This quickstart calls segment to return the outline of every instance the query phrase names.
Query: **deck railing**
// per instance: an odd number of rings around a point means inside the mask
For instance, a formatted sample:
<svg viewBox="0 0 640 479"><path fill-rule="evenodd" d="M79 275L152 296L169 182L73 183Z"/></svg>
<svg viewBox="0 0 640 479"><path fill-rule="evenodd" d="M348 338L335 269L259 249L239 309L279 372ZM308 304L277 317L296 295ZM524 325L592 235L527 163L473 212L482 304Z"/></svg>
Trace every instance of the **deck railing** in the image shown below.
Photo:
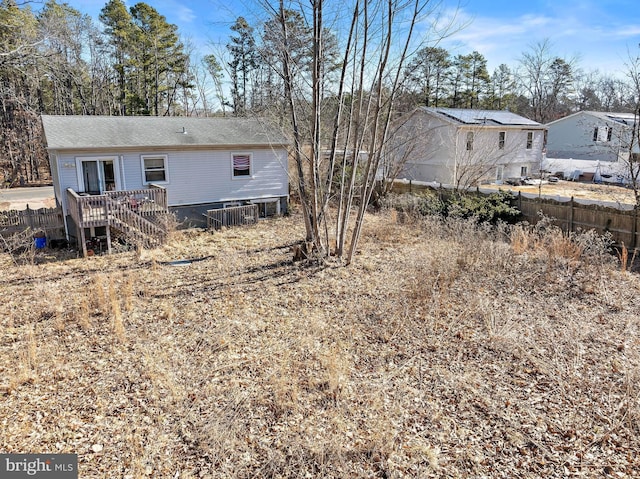
<svg viewBox="0 0 640 479"><path fill-rule="evenodd" d="M143 189L105 192L101 195L80 195L71 189L67 189L68 210L76 225L81 228L87 228L107 225L114 206L119 209L126 208L143 217L149 219L153 218L160 214L168 212L166 190L160 186L147 189Z"/></svg>
<svg viewBox="0 0 640 479"><path fill-rule="evenodd" d="M131 209L129 204L123 203L109 197L108 196L107 203L110 219L110 225L116 227L129 237L135 243L147 247L157 246L163 242L166 236L166 231L162 228L148 219L150 211L145 211L143 215L139 210L135 210Z"/></svg>
<svg viewBox="0 0 640 479"><path fill-rule="evenodd" d="M67 197L68 211L78 229L83 251L86 257L86 247L84 229L88 228L105 226L116 228L128 243L150 247L157 246L163 243L166 238L166 229L155 221L159 216L168 213L166 190L160 187L153 187L148 189L117 191L106 192L101 195L80 195L71 189L67 189ZM107 241L110 252L110 229L107 227Z"/></svg>
<svg viewBox="0 0 640 479"><path fill-rule="evenodd" d="M230 207L218 209L207 210L205 215L207 219L207 225L209 229L218 229L229 226L254 224L257 222L259 214L258 205L254 204L251 205Z"/></svg>
<svg viewBox="0 0 640 479"><path fill-rule="evenodd" d="M108 223L107 197L103 195L79 195L70 188L67 191L68 211L76 225L80 228L84 228L104 226Z"/></svg>
<svg viewBox="0 0 640 479"><path fill-rule="evenodd" d="M152 185L152 187L147 189L143 189L119 191L111 191L103 193L108 197L113 200L118 204L127 206L133 211L144 217L154 217L160 213L165 213L168 211L166 191L164 188Z"/></svg>

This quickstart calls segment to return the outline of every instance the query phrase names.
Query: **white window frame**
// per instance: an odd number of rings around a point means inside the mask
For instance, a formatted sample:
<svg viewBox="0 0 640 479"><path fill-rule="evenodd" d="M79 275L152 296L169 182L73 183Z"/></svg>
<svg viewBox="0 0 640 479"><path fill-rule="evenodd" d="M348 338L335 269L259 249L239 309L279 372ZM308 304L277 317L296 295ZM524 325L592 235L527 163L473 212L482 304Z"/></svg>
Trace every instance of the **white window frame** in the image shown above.
<svg viewBox="0 0 640 479"><path fill-rule="evenodd" d="M474 145L475 135L473 131L467 131L466 136L466 151L473 151L474 147Z"/></svg>
<svg viewBox="0 0 640 479"><path fill-rule="evenodd" d="M142 182L144 185L155 184L169 184L169 179L168 155L164 155L160 154L156 155L152 154L145 154L140 157L142 177ZM146 177L147 170L145 166L145 159L163 159L163 168L165 175L165 179L162 181L148 181Z"/></svg>
<svg viewBox="0 0 640 479"><path fill-rule="evenodd" d="M120 176L120 168L118 156L99 156L97 157L76 157L75 159L78 190L83 192L86 191L86 186L84 183L83 171L82 162L101 162L112 161L114 170L114 178L116 190L121 189L122 182ZM98 167L98 176L100 187L101 189L105 188L103 173L102 169Z"/></svg>
<svg viewBox="0 0 640 479"><path fill-rule="evenodd" d="M534 132L532 131L527 131L526 145L526 149L529 150L533 149L534 139Z"/></svg>
<svg viewBox="0 0 640 479"><path fill-rule="evenodd" d="M594 129L593 141L596 143L600 143L611 142L612 139L613 129L611 126L606 125L604 126L596 126Z"/></svg>
<svg viewBox="0 0 640 479"><path fill-rule="evenodd" d="M528 176L528 166L521 166L520 169L520 175L521 177L525 177Z"/></svg>
<svg viewBox="0 0 640 479"><path fill-rule="evenodd" d="M253 153L247 152L231 152L230 158L231 178L232 180L237 181L245 180L249 179L253 179L253 171L254 173L253 164ZM249 158L249 175L234 175L234 162L235 158L240 156L245 157L245 156Z"/></svg>
<svg viewBox="0 0 640 479"><path fill-rule="evenodd" d="M499 131L498 145L498 149L503 150L505 149L506 139L506 131Z"/></svg>
<svg viewBox="0 0 640 479"><path fill-rule="evenodd" d="M503 181L504 179L504 165L497 165L496 168L496 181Z"/></svg>

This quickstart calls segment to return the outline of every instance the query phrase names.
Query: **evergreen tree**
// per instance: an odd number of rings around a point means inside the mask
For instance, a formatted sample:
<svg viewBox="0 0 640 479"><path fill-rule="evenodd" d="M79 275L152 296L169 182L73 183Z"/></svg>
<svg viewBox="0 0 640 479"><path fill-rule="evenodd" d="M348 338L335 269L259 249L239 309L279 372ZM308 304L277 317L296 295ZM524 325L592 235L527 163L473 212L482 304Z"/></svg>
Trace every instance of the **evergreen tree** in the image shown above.
<svg viewBox="0 0 640 479"><path fill-rule="evenodd" d="M500 64L494 71L489 84L487 94L482 104L484 108L500 110L515 110L516 87L516 83L514 75L506 64Z"/></svg>
<svg viewBox="0 0 640 479"><path fill-rule="evenodd" d="M231 83L232 107L235 116L245 116L248 106L248 90L250 87L250 77L258 65L259 60L254 35L254 28L250 26L243 17L239 17L230 29L237 34L231 37L230 42L227 47L231 55L231 60L228 64L231 78Z"/></svg>
<svg viewBox="0 0 640 479"><path fill-rule="evenodd" d="M178 88L190 85L185 76L187 69L187 56L177 34L177 26L167 22L165 17L159 14L153 7L141 2L133 6L130 10L135 28L134 33L135 45L133 63L135 87L133 97L133 113L152 115L168 114L174 100Z"/></svg>
<svg viewBox="0 0 640 479"><path fill-rule="evenodd" d="M128 115L126 103L127 91L127 73L131 56L131 46L134 36L134 28L132 18L123 1L121 0L110 0L101 11L99 18L101 22L105 25L104 33L107 36L113 58L112 66L116 73L117 79L117 95L118 101L114 113L121 115Z"/></svg>
<svg viewBox="0 0 640 479"><path fill-rule="evenodd" d="M420 103L428 107L432 106L435 107L441 106L442 98L446 95L447 83L449 77L452 64L448 51L442 48L436 47L426 47L418 51L412 62L408 65L407 72L411 84L415 84L419 91Z"/></svg>

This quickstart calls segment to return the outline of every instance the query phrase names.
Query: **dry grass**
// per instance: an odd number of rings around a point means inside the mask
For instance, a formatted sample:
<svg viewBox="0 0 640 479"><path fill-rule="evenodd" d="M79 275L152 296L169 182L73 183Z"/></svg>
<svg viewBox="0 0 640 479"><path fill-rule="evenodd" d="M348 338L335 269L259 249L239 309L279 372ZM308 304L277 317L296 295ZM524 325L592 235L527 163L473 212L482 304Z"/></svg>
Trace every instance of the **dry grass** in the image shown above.
<svg viewBox="0 0 640 479"><path fill-rule="evenodd" d="M81 477L231 478L322 477L632 477L640 475L640 343L639 334L640 279L621 268L614 257L598 254L596 239L582 237L575 243L550 231L496 231L462 222L421 221L386 213L369 217L357 261L347 268L332 264L321 267L291 263L291 243L303 236L300 217L284 218L213 234L192 230L176 233L166 247L158 250L20 266L1 255L0 295L0 449L4 452L78 452ZM193 259L190 265L175 266L172 260Z"/></svg>
<svg viewBox="0 0 640 479"><path fill-rule="evenodd" d="M522 191L523 193L547 195L553 197L558 196L569 199L568 198L596 200L631 205L635 204L633 189L611 184L606 184L584 183L562 180L556 183L546 183L541 186L533 185L514 186L510 185L482 185L483 189L497 189L516 191Z"/></svg>

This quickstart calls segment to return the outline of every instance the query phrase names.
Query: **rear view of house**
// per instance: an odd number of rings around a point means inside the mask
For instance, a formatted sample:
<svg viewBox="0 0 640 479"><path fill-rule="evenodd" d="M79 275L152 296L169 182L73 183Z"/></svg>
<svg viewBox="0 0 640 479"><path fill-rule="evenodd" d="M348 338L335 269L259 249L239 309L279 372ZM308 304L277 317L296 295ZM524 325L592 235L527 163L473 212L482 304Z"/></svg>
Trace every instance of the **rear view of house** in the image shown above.
<svg viewBox="0 0 640 479"><path fill-rule="evenodd" d="M404 119L394 136L392 151L396 162L402 162L403 168L399 176L415 180L448 184L463 188L483 182L502 181L511 177L517 178L529 176L539 172L543 154L545 126L508 111L437 108L421 107Z"/></svg>
<svg viewBox="0 0 640 479"><path fill-rule="evenodd" d="M637 160L640 154L637 139L632 145L632 131L639 119L632 113L581 111L548 123L548 135L546 169L561 172L565 176L577 180L581 174L589 174L605 181L622 182L629 171L629 166Z"/></svg>
<svg viewBox="0 0 640 479"><path fill-rule="evenodd" d="M67 223L67 235L74 237L79 229L99 227L101 222L86 223L77 209L80 203L93 204L91 211L113 207L121 210L126 202L130 211L126 213L132 222L131 212L168 210L175 213L179 220L187 219L192 224L201 224L205 210L234 205L258 204L261 217L285 212L288 197L287 141L280 132L259 119L229 118L155 117L77 116L45 116L42 120L50 162L56 200L62 207ZM127 227L133 231L140 225ZM109 209L108 222L112 219Z"/></svg>

